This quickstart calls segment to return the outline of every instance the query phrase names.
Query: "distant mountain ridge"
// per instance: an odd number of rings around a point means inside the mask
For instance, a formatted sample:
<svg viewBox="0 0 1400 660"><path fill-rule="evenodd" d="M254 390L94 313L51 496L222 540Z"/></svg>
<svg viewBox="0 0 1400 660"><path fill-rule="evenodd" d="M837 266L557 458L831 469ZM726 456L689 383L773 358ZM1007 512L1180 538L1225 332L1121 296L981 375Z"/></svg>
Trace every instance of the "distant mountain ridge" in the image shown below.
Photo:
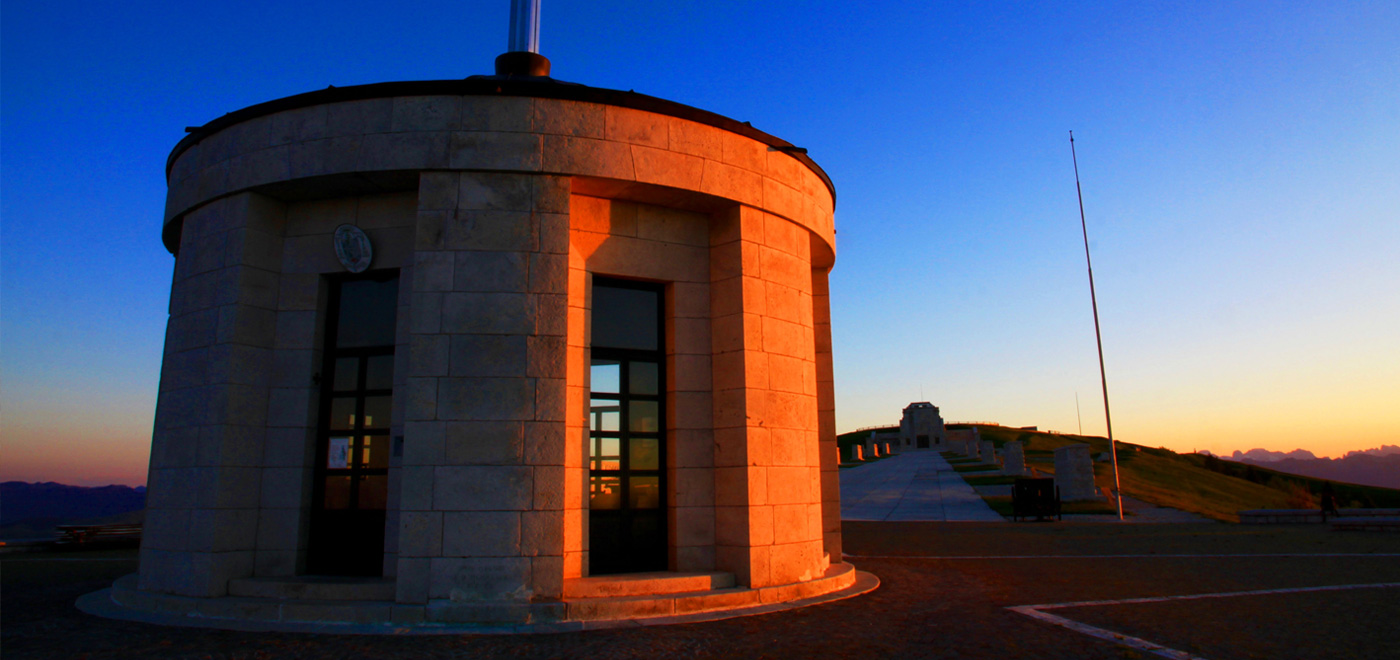
<svg viewBox="0 0 1400 660"><path fill-rule="evenodd" d="M1380 448L1348 452L1344 457L1336 459L1318 458L1306 450L1295 450L1287 453L1256 449L1245 452L1235 451L1231 460L1253 464L1283 472L1349 483L1400 489L1400 446L1384 445Z"/></svg>
<svg viewBox="0 0 1400 660"><path fill-rule="evenodd" d="M1272 451L1260 448L1256 448L1245 451L1235 450L1232 456L1226 457L1231 460L1261 463L1279 461L1291 459L1304 460L1330 460L1320 458L1308 450L1298 449L1288 452ZM1356 450L1348 452L1342 458L1365 455L1378 456L1384 456L1400 454L1400 445L1383 445L1379 447L1362 450Z"/></svg>
<svg viewBox="0 0 1400 660"><path fill-rule="evenodd" d="M144 486L134 488L118 485L92 488L66 485L53 482L34 483L12 481L0 483L0 537L9 538L27 537L35 534L46 535L58 524L89 524L101 522L139 522L140 514L144 509L146 494Z"/></svg>
<svg viewBox="0 0 1400 660"><path fill-rule="evenodd" d="M1259 463L1270 463L1289 459L1306 460L1315 460L1319 458L1308 450L1298 449L1288 452L1271 451L1260 448L1256 448L1243 452L1236 450L1230 458L1232 460Z"/></svg>
<svg viewBox="0 0 1400 660"><path fill-rule="evenodd" d="M1400 454L1400 445L1382 445L1381 447L1372 449L1353 451L1347 453L1344 457L1350 457L1356 455L1368 455L1383 456Z"/></svg>

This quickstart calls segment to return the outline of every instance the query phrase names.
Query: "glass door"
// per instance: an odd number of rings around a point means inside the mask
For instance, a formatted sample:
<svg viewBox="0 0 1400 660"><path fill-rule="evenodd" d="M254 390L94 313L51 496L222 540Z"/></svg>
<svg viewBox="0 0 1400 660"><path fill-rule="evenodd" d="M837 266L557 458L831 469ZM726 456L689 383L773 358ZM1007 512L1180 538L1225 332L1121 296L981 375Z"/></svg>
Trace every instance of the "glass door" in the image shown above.
<svg viewBox="0 0 1400 660"><path fill-rule="evenodd" d="M338 281L332 285L326 334L325 362L321 380L322 393L307 570L313 574L344 575L381 575L393 403L394 357L398 279L397 271L368 278Z"/></svg>
<svg viewBox="0 0 1400 660"><path fill-rule="evenodd" d="M662 291L660 285L594 278L589 421L590 575L665 570L666 559L664 379L662 341Z"/></svg>

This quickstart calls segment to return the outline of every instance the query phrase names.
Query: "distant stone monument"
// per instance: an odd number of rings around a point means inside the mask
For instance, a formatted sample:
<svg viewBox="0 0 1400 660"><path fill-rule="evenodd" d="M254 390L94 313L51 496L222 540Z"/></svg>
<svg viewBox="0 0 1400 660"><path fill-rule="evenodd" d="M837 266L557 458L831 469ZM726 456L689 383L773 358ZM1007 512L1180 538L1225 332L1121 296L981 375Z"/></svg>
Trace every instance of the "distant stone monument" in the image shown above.
<svg viewBox="0 0 1400 660"><path fill-rule="evenodd" d="M1090 455L1090 445L1081 443L1069 445L1054 450L1055 484L1059 488L1062 501L1073 501L1094 500L1099 498L1094 480L1093 465Z"/></svg>
<svg viewBox="0 0 1400 660"><path fill-rule="evenodd" d="M980 439L980 435L978 431L977 427L970 427L946 430L946 435L951 450L967 455L977 454L977 449L971 449L972 454L969 454L969 447L978 443Z"/></svg>
<svg viewBox="0 0 1400 660"><path fill-rule="evenodd" d="M1024 459L1023 447L1021 443L1016 441L1008 441L1003 446L1003 475L1022 476L1027 474Z"/></svg>
<svg viewBox="0 0 1400 660"><path fill-rule="evenodd" d="M850 450L850 460L853 462L861 462L864 460L863 453L863 447L860 445L851 445Z"/></svg>
<svg viewBox="0 0 1400 660"><path fill-rule="evenodd" d="M867 450L868 448L867 455L871 458L877 458L881 455L879 449L879 444L872 441L868 443Z"/></svg>
<svg viewBox="0 0 1400 660"><path fill-rule="evenodd" d="M984 463L996 464L998 462L996 456L995 448L993 442L989 440L983 440L981 443L981 457Z"/></svg>
<svg viewBox="0 0 1400 660"><path fill-rule="evenodd" d="M947 439L947 434L938 408L929 402L914 402L905 408L901 419L899 443L901 450L943 449Z"/></svg>
<svg viewBox="0 0 1400 660"><path fill-rule="evenodd" d="M965 453L968 458L980 458L980 448L978 442L974 439L970 439L965 442Z"/></svg>

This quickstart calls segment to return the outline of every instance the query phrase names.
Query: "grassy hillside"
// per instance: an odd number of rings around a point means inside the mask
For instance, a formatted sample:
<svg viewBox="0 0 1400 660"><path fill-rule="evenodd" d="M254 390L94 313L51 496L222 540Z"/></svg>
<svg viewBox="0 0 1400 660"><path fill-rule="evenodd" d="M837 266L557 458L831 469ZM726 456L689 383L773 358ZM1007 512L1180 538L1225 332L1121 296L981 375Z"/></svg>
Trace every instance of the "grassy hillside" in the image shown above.
<svg viewBox="0 0 1400 660"><path fill-rule="evenodd" d="M1198 454L1178 454L1169 450L1118 442L1118 458L1123 494L1156 504L1193 512L1218 520L1238 521L1237 511L1264 508L1312 508L1326 480L1287 474ZM991 440L999 447L1007 441L1021 441L1025 449L1028 465L1043 472L1053 473L1053 449L1071 444L1088 443L1094 455L1108 451L1108 440L1101 437L1053 434L982 425L978 429L983 440ZM1340 506L1400 507L1400 491L1389 489L1331 482ZM1095 463L1096 482L1102 487L1113 484L1111 463Z"/></svg>

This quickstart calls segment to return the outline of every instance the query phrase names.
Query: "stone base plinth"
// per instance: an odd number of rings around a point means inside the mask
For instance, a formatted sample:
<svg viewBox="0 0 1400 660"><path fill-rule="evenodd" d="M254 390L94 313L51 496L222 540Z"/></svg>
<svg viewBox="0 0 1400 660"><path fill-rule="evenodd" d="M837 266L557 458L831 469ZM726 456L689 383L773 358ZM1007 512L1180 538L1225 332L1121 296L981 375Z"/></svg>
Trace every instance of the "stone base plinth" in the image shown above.
<svg viewBox="0 0 1400 660"><path fill-rule="evenodd" d="M200 598L151 593L139 590L135 573L119 579L112 588L89 594L78 600L79 609L98 616L151 623L224 629L365 634L492 634L562 632L633 625L641 621L651 625L705 621L778 611L852 597L875 590L879 579L842 562L831 566L821 577L805 582L754 589L733 586L733 577L726 574L692 574L658 573L583 579L566 586L566 593L579 596L544 602L469 602L431 601L425 605L398 604L390 600L354 600L350 595L373 592L378 585L350 585L343 589L311 579L303 589L288 580L242 584L239 591L258 595ZM661 593L634 593L650 586Z"/></svg>

